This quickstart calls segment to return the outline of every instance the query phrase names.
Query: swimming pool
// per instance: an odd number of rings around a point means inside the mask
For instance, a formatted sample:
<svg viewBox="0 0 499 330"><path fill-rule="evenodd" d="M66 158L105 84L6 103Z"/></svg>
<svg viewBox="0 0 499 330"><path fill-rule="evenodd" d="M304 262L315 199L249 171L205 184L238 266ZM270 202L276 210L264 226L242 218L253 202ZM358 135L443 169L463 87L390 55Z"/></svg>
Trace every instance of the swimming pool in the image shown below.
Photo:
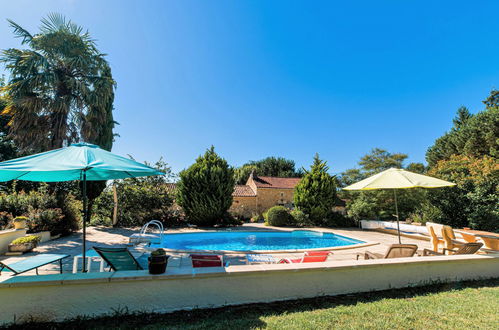
<svg viewBox="0 0 499 330"><path fill-rule="evenodd" d="M280 251L322 249L357 245L365 242L351 238L331 233L308 230L297 230L293 231L239 231L187 233L169 234L164 235L161 244L152 244L151 248L161 247L167 249L187 251L197 250L212 251Z"/></svg>

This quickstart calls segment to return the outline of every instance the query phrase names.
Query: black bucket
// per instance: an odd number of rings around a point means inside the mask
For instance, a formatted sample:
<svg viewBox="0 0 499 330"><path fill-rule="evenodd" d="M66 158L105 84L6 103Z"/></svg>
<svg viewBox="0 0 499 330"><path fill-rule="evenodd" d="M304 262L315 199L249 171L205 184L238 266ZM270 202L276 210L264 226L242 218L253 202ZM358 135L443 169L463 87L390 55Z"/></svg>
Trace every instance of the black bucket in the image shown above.
<svg viewBox="0 0 499 330"><path fill-rule="evenodd" d="M149 256L148 259L148 263L149 273L152 274L162 274L166 272L167 263L169 257L164 255L162 256Z"/></svg>

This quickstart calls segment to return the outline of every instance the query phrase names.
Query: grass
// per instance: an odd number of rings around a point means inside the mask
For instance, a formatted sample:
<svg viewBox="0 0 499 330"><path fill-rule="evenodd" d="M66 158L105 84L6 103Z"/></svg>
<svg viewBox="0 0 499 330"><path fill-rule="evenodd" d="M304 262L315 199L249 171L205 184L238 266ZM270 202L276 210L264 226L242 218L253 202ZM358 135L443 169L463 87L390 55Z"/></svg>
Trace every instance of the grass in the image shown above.
<svg viewBox="0 0 499 330"><path fill-rule="evenodd" d="M124 314L122 310L113 315L94 319L80 318L61 323L31 323L20 325L12 325L13 328L24 329L92 328L99 329L133 329L137 328L156 329L255 329L263 328L276 329L323 329L327 328L356 329L468 329L499 329L499 279L486 281L431 285L431 286L331 297L323 297L266 304L254 304L206 310L185 311L166 314L150 314L146 313Z"/></svg>

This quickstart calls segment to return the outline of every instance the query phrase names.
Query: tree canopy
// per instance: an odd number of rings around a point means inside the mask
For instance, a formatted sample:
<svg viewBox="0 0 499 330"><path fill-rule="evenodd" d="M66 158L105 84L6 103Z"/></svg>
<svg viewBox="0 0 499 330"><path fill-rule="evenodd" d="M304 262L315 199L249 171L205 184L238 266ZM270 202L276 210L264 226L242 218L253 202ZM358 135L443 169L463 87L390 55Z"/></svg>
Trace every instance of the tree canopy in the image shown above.
<svg viewBox="0 0 499 330"><path fill-rule="evenodd" d="M484 102L486 105L486 109L476 114L472 114L464 107L459 108L456 116L453 122L454 124L450 131L446 133L435 141L434 145L427 150L426 159L430 167L435 166L439 160L449 160L452 155L458 154L473 157L491 156L497 159L499 156L499 112L498 101L499 95L498 91L492 91L490 96Z"/></svg>
<svg viewBox="0 0 499 330"><path fill-rule="evenodd" d="M227 217L227 212L232 204L232 195L235 183L233 168L229 166L226 160L220 157L212 146L205 154L197 158L195 162L188 168L179 173L180 180L177 186L177 202L183 209L188 220L192 223L201 226L213 226L217 224L223 224Z"/></svg>
<svg viewBox="0 0 499 330"><path fill-rule="evenodd" d="M294 203L298 209L309 215L310 220L316 225L322 225L328 222L330 216L331 217L336 200L336 178L328 173L329 168L326 162L320 159L318 154L316 154L310 170L305 170L304 176L296 186L294 194Z"/></svg>
<svg viewBox="0 0 499 330"><path fill-rule="evenodd" d="M242 166L236 169L235 172L236 184L245 184L251 172L253 172L257 175L263 176L284 177L299 177L303 175L302 169L296 170L294 161L281 157L268 157L258 161L250 161Z"/></svg>
<svg viewBox="0 0 499 330"><path fill-rule="evenodd" d="M112 116L115 83L104 54L100 52L90 34L77 25L58 14L51 14L42 20L39 33L32 34L16 23L8 20L15 36L21 39L22 45L28 47L23 49L14 48L3 50L0 60L4 62L10 75L6 89L11 101L2 113L10 115L10 132L21 151L36 152L54 149L82 140L97 144L110 151L112 145L114 121Z"/></svg>

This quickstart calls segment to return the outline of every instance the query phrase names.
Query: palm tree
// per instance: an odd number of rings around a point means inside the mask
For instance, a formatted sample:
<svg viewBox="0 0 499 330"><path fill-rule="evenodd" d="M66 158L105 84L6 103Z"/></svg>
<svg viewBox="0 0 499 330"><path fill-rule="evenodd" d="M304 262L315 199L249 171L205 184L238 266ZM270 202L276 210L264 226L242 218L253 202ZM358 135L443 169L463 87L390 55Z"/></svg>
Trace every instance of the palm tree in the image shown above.
<svg viewBox="0 0 499 330"><path fill-rule="evenodd" d="M115 123L112 116L115 82L112 77L109 65L105 59L105 55L99 52L93 39L79 26L59 14L50 14L42 20L39 34L33 35L13 21L9 20L15 36L22 39L22 45L26 45L27 49L8 49L3 51L0 60L4 62L10 75L6 90L12 102L5 108L4 113L10 116L10 132L18 147L25 152L36 152L54 149L82 140L97 144L106 149L111 150L114 135L112 131Z"/></svg>

